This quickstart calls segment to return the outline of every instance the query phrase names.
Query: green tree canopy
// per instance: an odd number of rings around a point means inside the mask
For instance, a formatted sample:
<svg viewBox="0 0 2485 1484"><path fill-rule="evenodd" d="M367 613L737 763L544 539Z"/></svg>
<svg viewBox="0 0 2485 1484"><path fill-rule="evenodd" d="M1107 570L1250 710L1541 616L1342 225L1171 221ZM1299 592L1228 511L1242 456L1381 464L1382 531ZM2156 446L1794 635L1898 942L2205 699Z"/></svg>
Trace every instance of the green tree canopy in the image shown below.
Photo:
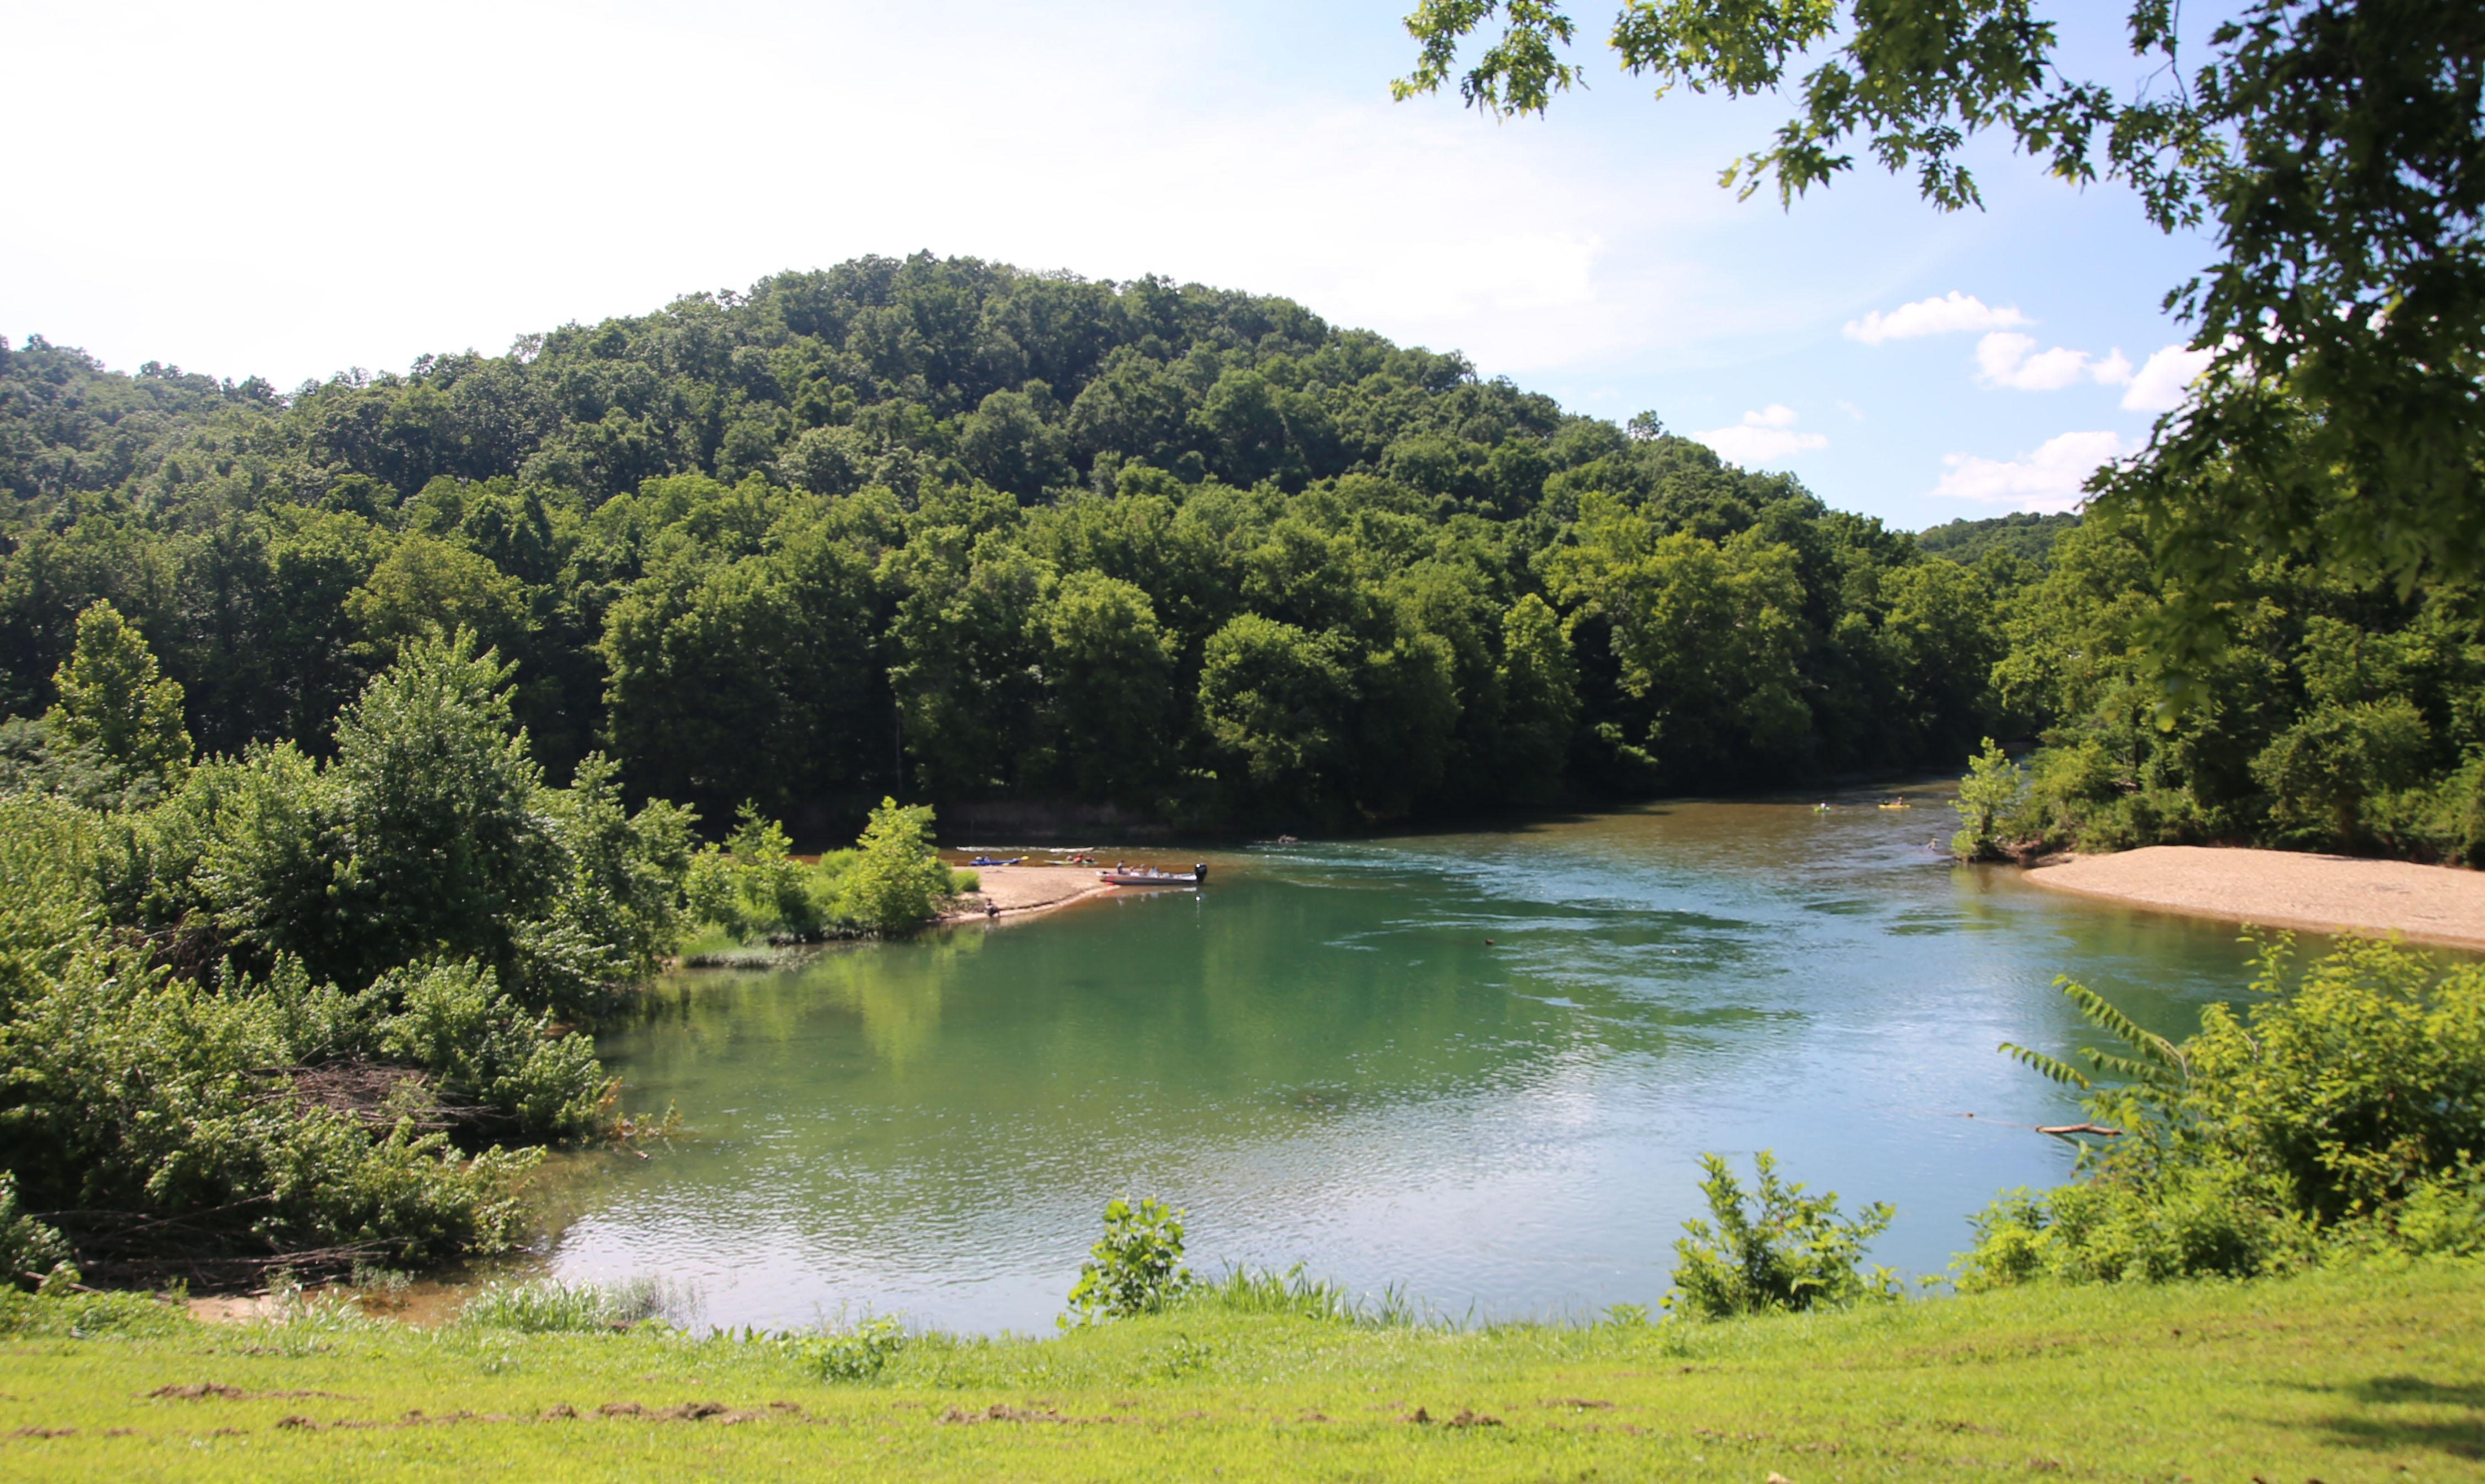
<svg viewBox="0 0 2485 1484"><path fill-rule="evenodd" d="M288 748L262 754L252 765L264 782L243 791L250 802L227 811L228 830L212 860L231 925L276 953L297 955L316 976L360 985L393 965L431 956L476 958L517 981L523 922L544 911L558 890L560 851L552 822L539 806L540 774L509 715L509 667L478 654L463 632L451 637L417 640L399 662L378 676L341 719L335 763L316 772Z"/></svg>
<svg viewBox="0 0 2485 1484"><path fill-rule="evenodd" d="M1323 770L1345 740L1343 724L1356 692L1345 644L1336 634L1315 633L1247 612L1226 625L1209 639L1199 686L1199 703L1215 744L1243 790L1256 790L1278 810L1318 811L1329 805L1320 788Z"/></svg>
<svg viewBox="0 0 2485 1484"><path fill-rule="evenodd" d="M955 894L950 874L932 850L933 810L922 806L899 806L893 798L883 798L857 843L857 856L842 881L844 914L873 931L893 931L913 928L932 919Z"/></svg>
<svg viewBox="0 0 2485 1484"><path fill-rule="evenodd" d="M94 746L107 764L128 776L167 780L190 764L192 742L183 720L183 689L178 683L161 676L157 660L144 638L108 601L97 601L78 615L73 655L54 677L59 698L45 718L57 736L69 746Z"/></svg>
<svg viewBox="0 0 2485 1484"><path fill-rule="evenodd" d="M1720 544L1681 531L1663 533L1643 515L1598 498L1583 511L1580 544L1558 553L1552 565L1564 593L1609 623L1623 688L1653 708L1643 744L1658 758L1684 753L1682 761L1730 773L1752 758L1798 756L1808 742L1812 716L1800 697L1803 594L1793 551L1750 528Z"/></svg>
<svg viewBox="0 0 2485 1484"><path fill-rule="evenodd" d="M347 597L344 605L370 652L385 662L411 641L467 631L486 646L506 649L529 626L524 586L475 551L420 533L409 533L395 543L361 586Z"/></svg>
<svg viewBox="0 0 2485 1484"><path fill-rule="evenodd" d="M82 797L88 749L41 742L80 611L102 598L146 634L173 682L233 808L278 818L318 802L293 791L339 748L334 718L396 658L462 626L510 668L506 713L550 785L575 776L696 808L714 833L748 800L807 846L847 839L883 796L1116 809L1200 827L1477 813L1586 790L1731 787L1829 770L1954 764L1994 722L1980 670L1990 612L2026 575L1966 574L1870 521L1835 512L1791 477L1742 472L1644 415L1627 428L1575 414L1449 355L1330 326L1293 302L1152 279L1111 283L922 255L858 260L528 339L512 355L427 357L401 374L341 377L278 397L158 370L124 376L45 341L0 348L0 778ZM1652 679L1650 635L1567 567L1589 514L1678 544L1685 571L1766 548L1768 747L1691 666L1681 695ZM178 892L143 870L128 889L170 914Z"/></svg>
<svg viewBox="0 0 2485 1484"><path fill-rule="evenodd" d="M1089 570L1064 578L1041 613L1044 670L1049 683L1046 738L1075 796L1143 803L1145 790L1163 782L1167 753L1161 740L1182 725L1181 696L1174 684L1179 642L1164 631L1148 593L1132 583Z"/></svg>

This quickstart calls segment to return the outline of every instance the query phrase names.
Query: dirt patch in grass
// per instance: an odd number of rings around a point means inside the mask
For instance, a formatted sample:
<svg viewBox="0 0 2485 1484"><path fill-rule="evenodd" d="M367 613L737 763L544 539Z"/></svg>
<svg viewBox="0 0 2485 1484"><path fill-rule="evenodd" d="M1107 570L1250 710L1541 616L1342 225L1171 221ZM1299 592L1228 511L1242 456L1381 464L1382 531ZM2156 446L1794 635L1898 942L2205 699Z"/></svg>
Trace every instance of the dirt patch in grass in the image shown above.
<svg viewBox="0 0 2485 1484"><path fill-rule="evenodd" d="M217 1398L236 1400L325 1398L350 1400L355 1398L333 1392L314 1390L286 1390L255 1391L232 1386L212 1383L190 1383L163 1386L144 1394L150 1399L197 1399Z"/></svg>

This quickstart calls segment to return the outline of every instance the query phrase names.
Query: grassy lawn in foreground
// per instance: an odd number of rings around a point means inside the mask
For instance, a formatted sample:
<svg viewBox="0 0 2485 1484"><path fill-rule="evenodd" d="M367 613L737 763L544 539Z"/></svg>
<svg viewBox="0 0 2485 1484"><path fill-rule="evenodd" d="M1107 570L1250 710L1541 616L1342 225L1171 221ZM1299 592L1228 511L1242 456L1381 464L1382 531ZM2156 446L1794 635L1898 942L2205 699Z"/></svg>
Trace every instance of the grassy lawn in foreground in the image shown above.
<svg viewBox="0 0 2485 1484"><path fill-rule="evenodd" d="M2236 1480L2476 1479L2485 1464L2485 1266L2441 1263L2253 1282L2029 1290L1816 1316L1713 1325L1408 1329L1196 1308L1042 1340L916 1338L873 1382L824 1383L781 1345L664 1333L548 1335L336 1321L211 1328L133 1301L17 1301L0 1355L0 1477L59 1478L747 1477L847 1471L875 1478L1634 1478L1814 1481L1999 1477Z"/></svg>

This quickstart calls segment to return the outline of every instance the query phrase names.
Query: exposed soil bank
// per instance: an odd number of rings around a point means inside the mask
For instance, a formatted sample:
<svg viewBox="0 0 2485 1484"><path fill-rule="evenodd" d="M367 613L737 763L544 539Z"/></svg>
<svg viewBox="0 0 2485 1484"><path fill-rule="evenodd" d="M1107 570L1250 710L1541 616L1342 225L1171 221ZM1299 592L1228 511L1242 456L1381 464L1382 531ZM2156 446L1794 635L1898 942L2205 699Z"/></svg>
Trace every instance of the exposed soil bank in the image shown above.
<svg viewBox="0 0 2485 1484"><path fill-rule="evenodd" d="M2410 940L2485 951L2485 873L2453 868L2276 850L2161 846L2083 858L2028 871L2028 880L2054 890L2268 928L2402 935Z"/></svg>
<svg viewBox="0 0 2485 1484"><path fill-rule="evenodd" d="M1030 915L1057 908L1077 901L1115 890L1098 877L1094 867L1002 866L974 868L980 879L980 891L962 898L960 906L945 916L943 921L960 922L989 918L988 905L998 906L1004 916Z"/></svg>

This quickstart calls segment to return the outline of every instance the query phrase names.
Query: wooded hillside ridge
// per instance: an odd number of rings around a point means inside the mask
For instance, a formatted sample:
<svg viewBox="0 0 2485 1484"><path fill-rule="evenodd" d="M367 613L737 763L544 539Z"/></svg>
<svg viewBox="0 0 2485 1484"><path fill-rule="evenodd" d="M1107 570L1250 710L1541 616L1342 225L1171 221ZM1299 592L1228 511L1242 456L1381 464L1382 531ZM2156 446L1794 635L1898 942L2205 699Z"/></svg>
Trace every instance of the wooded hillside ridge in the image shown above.
<svg viewBox="0 0 2485 1484"><path fill-rule="evenodd" d="M1829 506L1790 476L1738 470L1646 413L1620 426L1475 372L1463 359L1333 327L1294 302L1150 278L1122 284L923 255L866 258L521 339L508 354L426 356L402 375L351 372L286 393L150 364L126 376L36 337L0 355L0 774L63 789L79 771L41 723L80 612L108 598L184 688L183 723L206 756L288 738L314 760L334 749L329 718L412 641L463 629L515 668L512 715L553 783L602 750L625 798L679 800L713 838L747 806L808 847L844 841L884 797L929 799L959 817L1017 806L1181 829L1346 828L1571 801L1758 788L1864 770L1959 767L1986 736L2045 742L1992 844L2253 843L2465 861L2485 854L2485 636L2471 586L2429 579L2405 591L2233 553L2243 593L2199 698L2171 715L2153 654L2187 610L2130 518L2012 515L1909 535Z"/></svg>
<svg viewBox="0 0 2485 1484"><path fill-rule="evenodd" d="M1830 769L1954 763L1993 722L1982 674L1999 654L1996 580L1981 569L1924 560L1906 536L1826 506L1789 476L1740 472L1644 417L1624 428L1473 372L1466 361L1332 327L1293 302L1152 279L1118 284L921 255L864 259L522 339L510 354L426 356L402 375L351 372L286 393L150 364L126 376L36 337L0 355L0 710L40 715L80 609L106 597L142 631L187 695L189 729L209 754L282 736L322 752L328 716L414 635L462 625L519 667L515 713L554 779L601 745L632 796L679 798L718 829L747 800L810 838L846 834L883 794L956 802L1042 797L1191 824L1352 823L1550 799L1565 786L1605 792L1753 785Z"/></svg>

